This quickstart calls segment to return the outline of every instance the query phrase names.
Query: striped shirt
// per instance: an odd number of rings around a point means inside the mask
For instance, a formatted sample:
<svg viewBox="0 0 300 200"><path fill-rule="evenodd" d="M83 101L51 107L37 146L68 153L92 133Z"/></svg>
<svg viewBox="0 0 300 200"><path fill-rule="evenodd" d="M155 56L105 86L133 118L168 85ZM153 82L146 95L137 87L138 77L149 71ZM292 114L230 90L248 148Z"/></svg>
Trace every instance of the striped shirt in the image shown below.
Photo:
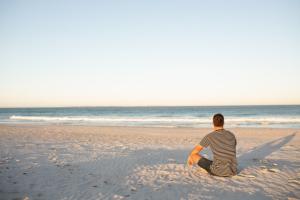
<svg viewBox="0 0 300 200"><path fill-rule="evenodd" d="M237 169L236 148L237 142L234 134L229 131L222 129L223 130L218 130L210 133L203 138L200 143L201 146L206 147L210 147L213 153L213 162L211 166L210 167L211 172L216 175L219 176L232 176L237 174Z"/></svg>

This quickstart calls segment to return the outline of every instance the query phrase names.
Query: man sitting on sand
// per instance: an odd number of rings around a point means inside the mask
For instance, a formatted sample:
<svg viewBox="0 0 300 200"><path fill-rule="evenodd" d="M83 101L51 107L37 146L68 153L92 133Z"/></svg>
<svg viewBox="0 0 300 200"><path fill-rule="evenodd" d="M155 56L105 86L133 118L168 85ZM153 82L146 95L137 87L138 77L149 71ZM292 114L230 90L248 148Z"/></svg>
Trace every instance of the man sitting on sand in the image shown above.
<svg viewBox="0 0 300 200"><path fill-rule="evenodd" d="M224 118L222 114L217 114L213 116L214 131L205 136L197 146L193 150L190 154L188 158L188 165L198 164L202 168L203 168L209 173L213 175L225 177L230 176L236 175L237 173L236 147L237 142L234 134L227 130L223 129L224 123ZM213 153L213 161L207 159L198 154L203 150L201 149L210 147Z"/></svg>

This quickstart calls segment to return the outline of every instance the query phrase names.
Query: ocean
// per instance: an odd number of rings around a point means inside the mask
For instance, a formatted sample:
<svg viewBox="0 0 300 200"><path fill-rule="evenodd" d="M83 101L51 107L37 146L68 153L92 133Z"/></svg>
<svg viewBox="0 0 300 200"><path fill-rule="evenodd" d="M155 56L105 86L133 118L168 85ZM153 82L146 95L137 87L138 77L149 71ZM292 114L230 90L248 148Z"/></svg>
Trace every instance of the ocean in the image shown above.
<svg viewBox="0 0 300 200"><path fill-rule="evenodd" d="M252 127L283 128L300 128L300 105L287 105L285 106L190 106L168 107L70 107L48 108L0 108L0 123L5 124L22 124L26 123L35 124L63 124L86 125L117 126L132 126L155 127L212 127L212 116L216 113L222 113L225 117L225 121L226 127Z"/></svg>

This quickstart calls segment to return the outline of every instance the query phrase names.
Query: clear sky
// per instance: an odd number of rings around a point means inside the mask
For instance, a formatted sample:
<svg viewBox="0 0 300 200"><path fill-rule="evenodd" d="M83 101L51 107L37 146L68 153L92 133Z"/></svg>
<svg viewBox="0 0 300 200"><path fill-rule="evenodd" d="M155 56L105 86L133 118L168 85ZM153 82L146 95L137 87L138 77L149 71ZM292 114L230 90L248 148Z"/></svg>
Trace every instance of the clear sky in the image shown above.
<svg viewBox="0 0 300 200"><path fill-rule="evenodd" d="M300 104L300 0L276 0L196 1L153 0L149 1L121 1L57 0L45 1L41 0L31 1L0 0L0 107L71 106L131 106L154 105L228 105L261 104Z"/></svg>

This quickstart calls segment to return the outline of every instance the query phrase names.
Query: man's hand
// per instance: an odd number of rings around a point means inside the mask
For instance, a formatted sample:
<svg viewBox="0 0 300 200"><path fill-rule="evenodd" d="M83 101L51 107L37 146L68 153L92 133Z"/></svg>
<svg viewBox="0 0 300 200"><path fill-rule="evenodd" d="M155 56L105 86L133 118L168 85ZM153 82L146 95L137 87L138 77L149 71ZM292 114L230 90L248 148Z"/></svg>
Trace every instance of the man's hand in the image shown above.
<svg viewBox="0 0 300 200"><path fill-rule="evenodd" d="M192 151L188 157L187 162L188 165L190 166L194 164L198 163L198 162L201 158L200 154L199 156L200 151L204 148L200 145L197 145Z"/></svg>
<svg viewBox="0 0 300 200"><path fill-rule="evenodd" d="M189 155L187 160L187 164L190 166L194 164L194 162L191 155Z"/></svg>

